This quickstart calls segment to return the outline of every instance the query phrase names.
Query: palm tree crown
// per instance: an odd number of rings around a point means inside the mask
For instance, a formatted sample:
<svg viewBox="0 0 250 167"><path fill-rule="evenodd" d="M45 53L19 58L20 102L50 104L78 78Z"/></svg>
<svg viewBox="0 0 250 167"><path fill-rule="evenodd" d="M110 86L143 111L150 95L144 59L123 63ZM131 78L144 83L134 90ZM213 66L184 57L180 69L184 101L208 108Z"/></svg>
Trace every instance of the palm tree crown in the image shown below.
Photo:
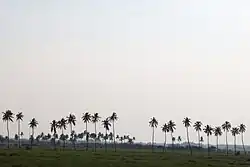
<svg viewBox="0 0 250 167"><path fill-rule="evenodd" d="M173 133L176 128L176 126L175 121L174 123L171 119L168 123L169 131Z"/></svg>
<svg viewBox="0 0 250 167"><path fill-rule="evenodd" d="M66 128L67 122L67 120L63 118L59 121L58 122L58 126L61 130L62 129L66 130L67 126Z"/></svg>
<svg viewBox="0 0 250 167"><path fill-rule="evenodd" d="M217 136L221 136L222 135L222 131L221 127L215 127L214 130L214 135Z"/></svg>
<svg viewBox="0 0 250 167"><path fill-rule="evenodd" d="M187 117L186 118L185 117L183 121L182 121L185 127L190 127L191 125L191 119Z"/></svg>
<svg viewBox="0 0 250 167"><path fill-rule="evenodd" d="M239 133L239 128L237 127L233 127L235 128L232 128L231 132L233 136L235 136L239 134L240 132Z"/></svg>
<svg viewBox="0 0 250 167"><path fill-rule="evenodd" d="M246 126L244 124L240 124L239 128L239 132L242 133L244 133L246 130Z"/></svg>
<svg viewBox="0 0 250 167"><path fill-rule="evenodd" d="M36 119L34 117L30 122L29 124L30 128L34 128L37 127L38 123Z"/></svg>
<svg viewBox="0 0 250 167"><path fill-rule="evenodd" d="M56 130L59 124L58 123L56 120L54 120L50 123L51 125L51 133L52 131L55 135L57 131L58 130Z"/></svg>
<svg viewBox="0 0 250 167"><path fill-rule="evenodd" d="M206 135L208 136L212 135L213 129L210 125L206 125L204 129L204 133L208 134Z"/></svg>
<svg viewBox="0 0 250 167"><path fill-rule="evenodd" d="M110 123L108 118L104 120L103 119L102 124L107 131L111 130L110 129L111 124Z"/></svg>
<svg viewBox="0 0 250 167"><path fill-rule="evenodd" d="M3 115L2 120L5 121L9 121L13 122L13 120L14 116L12 115L14 115L11 110L7 110L6 112L3 112Z"/></svg>
<svg viewBox="0 0 250 167"><path fill-rule="evenodd" d="M84 123L89 123L91 120L91 114L88 112L87 112L83 114L82 119Z"/></svg>
<svg viewBox="0 0 250 167"><path fill-rule="evenodd" d="M162 131L165 132L169 132L169 128L167 124L165 123L162 127Z"/></svg>
<svg viewBox="0 0 250 167"><path fill-rule="evenodd" d="M222 126L222 128L223 130L228 132L231 128L231 126L230 122L226 121Z"/></svg>
<svg viewBox="0 0 250 167"><path fill-rule="evenodd" d="M67 115L67 120L69 124L73 124L75 127L76 122L76 118L75 115L71 114L68 116Z"/></svg>
<svg viewBox="0 0 250 167"><path fill-rule="evenodd" d="M111 116L108 118L112 121L114 121L118 120L118 117L116 113L114 111Z"/></svg>
<svg viewBox="0 0 250 167"><path fill-rule="evenodd" d="M97 123L100 119L101 118L98 113L94 113L94 115L92 117L92 121L93 123Z"/></svg>
<svg viewBox="0 0 250 167"><path fill-rule="evenodd" d="M158 126L158 122L154 116L152 119L151 117L151 120L149 122L150 127L157 127Z"/></svg>
<svg viewBox="0 0 250 167"><path fill-rule="evenodd" d="M202 122L200 121L196 121L193 126L195 130L195 131L199 132L197 131L202 131L202 127L201 129L202 125Z"/></svg>
<svg viewBox="0 0 250 167"><path fill-rule="evenodd" d="M16 120L18 121L19 120L23 121L23 118L24 116L22 112L19 112L16 116Z"/></svg>

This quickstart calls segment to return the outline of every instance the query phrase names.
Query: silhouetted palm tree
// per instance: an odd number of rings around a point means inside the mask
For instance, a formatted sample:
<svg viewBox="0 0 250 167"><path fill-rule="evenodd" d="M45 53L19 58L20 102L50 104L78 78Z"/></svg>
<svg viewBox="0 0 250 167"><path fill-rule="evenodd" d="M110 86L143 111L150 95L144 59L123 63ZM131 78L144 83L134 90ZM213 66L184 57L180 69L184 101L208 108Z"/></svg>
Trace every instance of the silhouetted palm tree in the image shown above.
<svg viewBox="0 0 250 167"><path fill-rule="evenodd" d="M35 118L34 118L30 121L29 126L32 130L32 134L30 140L31 140L31 144L30 142L31 145L31 149L33 145L34 135L34 129L37 127L38 123Z"/></svg>
<svg viewBox="0 0 250 167"><path fill-rule="evenodd" d="M88 128L87 124L88 126L88 124L91 120L91 114L87 112L83 114L82 118L83 122L86 124L85 132L86 130L86 139L87 145L86 150L88 150L88 140L89 134L87 126Z"/></svg>
<svg viewBox="0 0 250 167"><path fill-rule="evenodd" d="M186 128L187 136L188 143L190 152L191 156L192 154L192 149L190 143L189 137L189 133L188 129L191 125L191 119L187 117L185 119L184 117L183 123Z"/></svg>
<svg viewBox="0 0 250 167"><path fill-rule="evenodd" d="M105 130L105 138L104 136L105 142L105 150L107 153L107 142L108 134L107 133L110 129L111 123L110 125L109 118L108 118L102 121L102 125L104 126Z"/></svg>
<svg viewBox="0 0 250 167"><path fill-rule="evenodd" d="M19 112L16 116L16 120L18 123L18 143L19 149L21 147L21 143L20 140L21 142L20 137L20 128L21 124L20 126L21 122L22 120L23 122L23 117L24 117L22 113L23 112Z"/></svg>
<svg viewBox="0 0 250 167"><path fill-rule="evenodd" d="M110 117L110 121L112 122L113 131L113 135L115 136L115 121L119 120L118 119L118 117L116 113L114 111ZM114 136L113 138L114 148L116 152L116 145L115 138Z"/></svg>
<svg viewBox="0 0 250 167"><path fill-rule="evenodd" d="M169 130L171 133L171 138L173 138L173 134L176 128L176 126L175 121L174 123L171 119L168 123ZM172 151L174 148L174 143L172 139Z"/></svg>
<svg viewBox="0 0 250 167"><path fill-rule="evenodd" d="M225 131L226 135L226 146L227 156L228 154L228 143L227 134L230 130L231 129L231 125L230 122L226 121L222 126L222 129Z"/></svg>
<svg viewBox="0 0 250 167"><path fill-rule="evenodd" d="M241 134L242 145L244 150L245 156L246 154L246 152L244 144L244 139L243 134L244 134L246 130L246 126L244 124L240 124L239 129L239 131Z"/></svg>
<svg viewBox="0 0 250 167"><path fill-rule="evenodd" d="M163 150L165 153L166 149L166 144L167 132L169 132L169 129L167 124L165 123L162 127L162 133L163 131L165 135L164 142L164 146Z"/></svg>
<svg viewBox="0 0 250 167"><path fill-rule="evenodd" d="M94 123L95 129L95 148L94 148L96 152L96 146L97 132L97 127L96 126L98 121L99 123L100 118L101 118L98 113L94 113L94 115L92 117L92 122Z"/></svg>
<svg viewBox="0 0 250 167"><path fill-rule="evenodd" d="M217 151L218 153L218 139L220 135L221 137L222 133L221 127L215 127L214 130L214 134L216 137L216 141Z"/></svg>
<svg viewBox="0 0 250 167"><path fill-rule="evenodd" d="M70 125L70 136L74 135L73 132L73 126L77 125L76 124L76 118L74 114L69 114L71 115L67 116L67 120ZM75 144L75 140L71 140L74 146L74 149L76 149Z"/></svg>
<svg viewBox="0 0 250 167"><path fill-rule="evenodd" d="M53 139L54 145L54 149L56 149L56 137L58 124L56 120L54 120L50 123L51 127L51 133L53 133Z"/></svg>
<svg viewBox="0 0 250 167"><path fill-rule="evenodd" d="M201 146L202 148L202 143L204 142L204 138L201 136L200 138Z"/></svg>
<svg viewBox="0 0 250 167"><path fill-rule="evenodd" d="M3 112L3 115L2 120L7 122L7 128L8 142L8 149L9 147L9 122L13 122L13 120L14 116L12 115L14 115L11 110L7 110L6 112Z"/></svg>
<svg viewBox="0 0 250 167"><path fill-rule="evenodd" d="M201 147L200 137L200 133L202 130L201 126L202 128L202 122L200 121L196 121L193 127L194 127L195 130L198 134L199 150Z"/></svg>
<svg viewBox="0 0 250 167"><path fill-rule="evenodd" d="M209 141L209 136L211 136L213 131L213 129L210 125L206 125L204 129L204 133L208 134L207 135L207 142L208 152L208 156L210 154Z"/></svg>
<svg viewBox="0 0 250 167"><path fill-rule="evenodd" d="M234 146L235 156L236 154L236 137L240 132L239 133L239 128L238 127L234 127L234 129L233 127L231 131L233 138L234 136Z"/></svg>
<svg viewBox="0 0 250 167"><path fill-rule="evenodd" d="M172 137L172 142L175 143L176 139L175 137Z"/></svg>
<svg viewBox="0 0 250 167"><path fill-rule="evenodd" d="M20 134L21 139L24 135L24 133L22 131Z"/></svg>
<svg viewBox="0 0 250 167"><path fill-rule="evenodd" d="M150 122L149 120L149 125L152 129L153 130L152 137L152 153L154 150L154 140L155 132L154 131L156 127L157 129L158 123L158 122L154 116L153 118L151 118Z"/></svg>
<svg viewBox="0 0 250 167"><path fill-rule="evenodd" d="M181 136L178 136L178 139L177 139L179 143L179 147L180 147L182 139Z"/></svg>
<svg viewBox="0 0 250 167"><path fill-rule="evenodd" d="M66 137L64 134L64 130L68 129L67 128L67 120L63 118L59 121L58 122L58 126L60 130L61 128L62 132L60 139L63 140L63 148L65 148L66 141L65 137Z"/></svg>

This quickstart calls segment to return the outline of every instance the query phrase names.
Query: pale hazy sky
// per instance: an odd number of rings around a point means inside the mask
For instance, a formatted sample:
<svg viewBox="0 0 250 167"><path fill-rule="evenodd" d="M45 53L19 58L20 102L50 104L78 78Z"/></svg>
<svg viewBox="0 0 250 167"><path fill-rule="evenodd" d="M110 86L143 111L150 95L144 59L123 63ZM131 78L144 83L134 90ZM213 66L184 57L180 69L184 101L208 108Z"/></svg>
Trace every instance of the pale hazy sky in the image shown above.
<svg viewBox="0 0 250 167"><path fill-rule="evenodd" d="M174 136L180 135L185 139L185 129L182 124L183 117L191 117L192 121L201 120L205 124L220 125L226 120L232 122L232 127L243 123L250 127L249 119L250 105L250 10L250 0L237 1L233 0L112 0L42 0L38 1L30 0L0 0L0 111L10 109L17 114L21 107L25 115L23 126L23 130L27 137L29 132L28 121L34 117L39 121L37 132L48 132L51 120L67 116L71 112L77 115L76 131L83 131L85 126L80 119L83 112L87 110L92 113L99 112L103 118L108 116L114 111L118 112L119 120L116 126L118 134L129 134L136 137L140 141L151 141L151 130L148 126L149 119L154 115L159 121L159 126L171 119L177 123L177 130ZM156 142L163 142L164 136L159 127L156 132ZM0 132L6 135L5 123L0 122ZM197 141L196 133L191 129L191 141ZM12 135L16 133L17 126L15 122L11 125ZM244 137L250 139L250 130ZM220 141L224 144L224 134ZM229 137L231 144L234 138ZM90 131L94 130L91 124ZM212 143L216 142L213 136Z"/></svg>

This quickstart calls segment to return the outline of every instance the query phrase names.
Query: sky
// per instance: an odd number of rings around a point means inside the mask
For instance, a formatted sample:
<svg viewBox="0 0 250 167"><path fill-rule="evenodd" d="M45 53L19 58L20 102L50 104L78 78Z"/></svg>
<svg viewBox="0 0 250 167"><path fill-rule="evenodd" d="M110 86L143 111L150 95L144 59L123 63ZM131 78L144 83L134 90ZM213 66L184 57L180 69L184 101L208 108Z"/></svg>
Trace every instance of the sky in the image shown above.
<svg viewBox="0 0 250 167"><path fill-rule="evenodd" d="M231 122L233 127L243 123L250 127L249 116L250 106L249 102L250 96L250 47L250 1L246 0L237 1L233 0L153 0L45 0L41 1L25 0L0 0L0 112L10 109L15 113L21 111L25 114L21 129L27 137L29 134L28 122L34 117L39 123L35 134L43 132L49 133L50 123L53 119L59 120L73 112L77 117L77 125L74 129L79 132L84 131L85 126L81 120L82 114L87 111L91 113L98 112L103 119L111 115L113 111L117 112L119 119L116 124L117 133L121 135L128 134L135 137L137 141L150 142L152 131L148 124L150 118L154 116L160 122L156 132L156 142L164 142L164 136L160 128L166 121L173 120L177 125L177 129L173 136L181 136L186 141L186 133L182 121L184 117L190 117L193 123L199 120L205 125L220 126L227 120ZM0 133L6 135L6 123L0 121ZM196 142L197 136L194 130L190 128L190 140ZM11 123L11 136L17 133L17 123ZM220 143L225 143L225 134L220 139ZM89 125L89 131L94 131L94 125ZM250 132L246 131L245 138L250 138ZM105 132L99 122L98 130ZM229 143L233 144L233 137L229 137ZM211 142L215 144L215 137L211 137ZM237 142L240 144L240 135ZM245 144L250 144L246 139Z"/></svg>

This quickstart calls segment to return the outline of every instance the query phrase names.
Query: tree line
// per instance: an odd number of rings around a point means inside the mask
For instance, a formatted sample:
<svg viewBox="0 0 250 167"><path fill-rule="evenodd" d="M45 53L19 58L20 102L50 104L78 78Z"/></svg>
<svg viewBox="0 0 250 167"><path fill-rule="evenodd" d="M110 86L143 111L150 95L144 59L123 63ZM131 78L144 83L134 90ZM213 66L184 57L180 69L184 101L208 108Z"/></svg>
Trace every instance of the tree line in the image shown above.
<svg viewBox="0 0 250 167"><path fill-rule="evenodd" d="M199 147L200 150L201 146L201 142L203 141L203 137L199 134L203 131L206 134L207 138L207 144L208 156L210 153L210 147L209 140L212 135L216 136L216 145L217 153L219 149L218 148L219 138L222 134L224 130L226 138L226 153L228 156L228 133L231 132L231 134L234 138L234 151L236 155L236 136L240 134L241 134L242 146L245 154L246 156L246 152L244 144L244 136L243 136L246 130L246 126L243 124L238 125L240 126L232 127L230 122L226 121L221 126L217 126L213 128L211 125L207 125L203 127L203 125L201 121L196 121L193 125L194 130L197 132ZM172 148L174 148L173 146L175 138L174 139L173 134L176 129L176 125L174 121L170 120L170 121L164 124L161 128L162 132L165 134L164 145L164 149L162 150L166 151L166 139L167 133L170 133L172 138ZM189 134L189 130L192 125L191 120L191 119L187 117L185 118L184 118L182 122L184 126L186 129L186 133L189 151L192 156L193 151L192 150L192 146L190 145ZM154 142L155 130L158 126L158 122L156 118L154 117L150 119L149 124L152 129L152 153L154 150ZM177 140L181 140L179 136Z"/></svg>
<svg viewBox="0 0 250 167"><path fill-rule="evenodd" d="M117 113L113 112L110 116L100 122L102 125L105 130L105 135L97 131L97 124L101 119L98 112L92 115L88 112L84 112L81 118L85 125L85 129L83 133L78 134L72 129L76 124L76 117L74 114L70 114L66 117L62 118L58 121L52 120L50 124L51 129L50 130L52 134L44 135L44 133L39 134L36 139L38 140L41 138L45 140L51 138L54 144L54 148L56 149L56 139L63 141L63 147L64 149L67 140L71 141L75 150L76 148L75 143L77 139L85 137L86 143L86 151L89 147L89 138L94 139L94 150L96 151L97 140L104 139L105 149L107 152L107 140L112 140L113 142L114 151L116 151L116 139L122 142L126 140L132 144L136 137L131 138L127 135L121 136L115 134L115 124L118 119ZM200 133L204 132L207 137L207 145L208 155L210 152L210 146L209 139L213 134L216 138L216 147L218 152L219 137L224 133L226 137L226 153L228 156L228 133L231 132L231 134L234 138L234 151L236 155L236 136L241 134L242 144L243 149L245 154L246 154L244 143L244 134L246 130L246 126L243 124L238 125L240 126L232 127L230 122L226 121L220 126L213 127L210 125L203 126L202 121L196 121L193 125L194 129L197 133L199 148L201 150L201 144L204 140ZM167 151L166 150L167 140L167 133L171 134L172 145L172 149L174 149L174 143L176 139L173 135L176 129L176 125L174 121L171 120L166 123L164 123L161 129L164 134L164 143L163 152ZM10 147L10 136L9 123L14 121L14 113L10 110L3 112L2 120L7 123L6 124L8 148ZM16 119L18 127L15 137L18 141L18 147L21 148L21 138L23 134L20 127L24 116L22 112L16 113ZM188 144L188 148L191 155L193 154L192 147L190 143L189 134L190 127L192 127L192 123L190 118L185 117L182 122L186 130L186 135ZM154 150L154 146L155 130L158 126L158 120L154 117L150 119L149 124L152 129L152 153ZM32 148L34 139L34 133L35 129L38 125L38 121L34 118L28 124L32 131L29 139L31 148ZM88 128L89 123L94 123L94 133L89 133ZM69 125L70 131L70 135L64 133ZM58 130L61 130L61 134L58 138ZM177 141L181 142L181 138L179 135ZM108 133L111 129L112 126L112 132Z"/></svg>
<svg viewBox="0 0 250 167"><path fill-rule="evenodd" d="M63 141L63 148L65 148L66 142L69 138L75 150L77 145L75 144L77 139L83 139L85 136L86 144L86 151L89 147L89 138L94 139L94 150L96 151L97 140L103 139L105 144L105 149L107 152L107 140L113 140L114 151L116 151L116 139L121 142L126 141L131 144L135 140L135 136L131 138L129 135L120 136L115 134L115 123L118 119L117 113L113 112L111 116L108 117L101 122L105 130L105 134L100 133L102 132L97 132L97 124L101 119L98 113L94 113L92 116L89 112L85 112L81 118L85 125L85 129L83 133L77 134L73 129L74 126L76 126L76 116L73 114L69 114L69 116L62 118L58 121L52 120L50 124L50 130L52 134L44 135L46 134L42 133L35 138L34 135L35 128L38 126L38 122L34 117L28 124L32 131L29 139L30 141L30 147L32 148L34 139L38 140L41 139L46 140L51 139L54 144L54 148L56 149L56 139ZM10 148L10 134L9 123L14 121L14 113L10 110L6 110L8 111L3 112L2 120L7 123L6 124L7 135L6 138L8 143L7 147ZM18 127L17 130L17 134L15 135L15 139L18 140L18 147L21 148L21 137L23 136L23 132L21 132L21 124L24 116L22 112L16 113L16 119ZM88 124L93 122L94 126L94 133L88 133ZM69 125L70 131L69 135L64 132ZM61 130L61 134L59 138L58 134L58 130ZM111 129L112 126L112 132L108 133Z"/></svg>

